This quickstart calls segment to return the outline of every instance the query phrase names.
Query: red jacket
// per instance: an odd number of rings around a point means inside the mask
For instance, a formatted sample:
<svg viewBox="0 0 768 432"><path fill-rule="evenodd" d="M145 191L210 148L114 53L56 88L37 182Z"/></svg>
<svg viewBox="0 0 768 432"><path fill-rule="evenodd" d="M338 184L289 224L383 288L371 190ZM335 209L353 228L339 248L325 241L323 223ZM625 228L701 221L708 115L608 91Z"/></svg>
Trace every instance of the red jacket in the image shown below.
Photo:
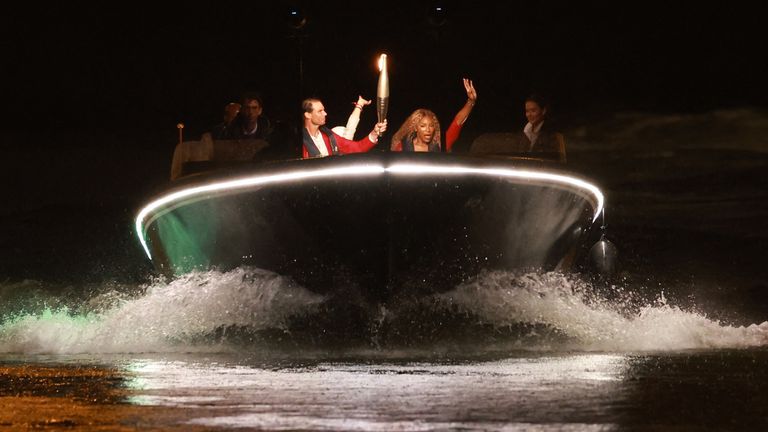
<svg viewBox="0 0 768 432"><path fill-rule="evenodd" d="M372 142L368 136L358 141L349 140L332 132L325 127L321 127L320 132L329 155L355 153L362 152L366 152L372 148L376 143ZM304 128L303 135L302 158L319 157L319 155L313 141L311 139L306 128ZM336 150L332 145L330 135L332 135L336 145ZM308 145L313 146L312 151L308 150Z"/></svg>

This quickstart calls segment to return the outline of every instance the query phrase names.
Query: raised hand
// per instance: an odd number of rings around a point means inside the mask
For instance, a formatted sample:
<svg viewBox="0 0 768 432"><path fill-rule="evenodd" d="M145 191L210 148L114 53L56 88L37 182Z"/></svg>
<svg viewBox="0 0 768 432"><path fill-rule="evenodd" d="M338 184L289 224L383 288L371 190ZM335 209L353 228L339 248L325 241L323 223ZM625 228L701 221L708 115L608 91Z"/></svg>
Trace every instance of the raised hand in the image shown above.
<svg viewBox="0 0 768 432"><path fill-rule="evenodd" d="M473 85L473 83L471 79L464 78L463 81L464 86L467 94L468 99L474 103L477 99L477 93Z"/></svg>
<svg viewBox="0 0 768 432"><path fill-rule="evenodd" d="M371 104L371 100L367 100L365 99L361 96L359 96L358 99L357 104L355 104L360 106L360 107L364 106L369 105Z"/></svg>

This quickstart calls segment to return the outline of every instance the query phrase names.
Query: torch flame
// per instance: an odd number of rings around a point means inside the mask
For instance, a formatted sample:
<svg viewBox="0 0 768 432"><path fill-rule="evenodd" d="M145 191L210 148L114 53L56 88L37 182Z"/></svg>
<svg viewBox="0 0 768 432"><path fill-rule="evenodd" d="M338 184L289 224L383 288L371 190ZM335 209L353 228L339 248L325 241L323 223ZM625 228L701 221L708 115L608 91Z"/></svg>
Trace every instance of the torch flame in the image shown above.
<svg viewBox="0 0 768 432"><path fill-rule="evenodd" d="M378 61L378 70L381 71L385 68L386 63L386 59L387 55L385 54L381 54Z"/></svg>

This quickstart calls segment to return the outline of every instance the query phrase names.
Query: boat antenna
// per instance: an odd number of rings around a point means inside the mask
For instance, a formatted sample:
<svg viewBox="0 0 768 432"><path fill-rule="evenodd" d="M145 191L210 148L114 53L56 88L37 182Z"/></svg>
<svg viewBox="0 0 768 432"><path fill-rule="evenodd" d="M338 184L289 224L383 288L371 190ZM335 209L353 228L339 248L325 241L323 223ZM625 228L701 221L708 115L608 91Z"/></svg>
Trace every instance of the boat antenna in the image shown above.
<svg viewBox="0 0 768 432"><path fill-rule="evenodd" d="M182 144L183 142L183 135L184 123L179 122L176 126L178 130L179 138L179 144Z"/></svg>

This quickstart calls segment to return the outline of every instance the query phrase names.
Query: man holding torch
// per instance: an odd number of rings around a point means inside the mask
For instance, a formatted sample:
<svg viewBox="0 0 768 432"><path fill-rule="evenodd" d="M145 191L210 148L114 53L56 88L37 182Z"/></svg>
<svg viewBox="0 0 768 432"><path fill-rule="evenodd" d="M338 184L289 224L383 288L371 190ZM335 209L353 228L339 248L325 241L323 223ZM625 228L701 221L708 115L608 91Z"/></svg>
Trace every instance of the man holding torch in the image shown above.
<svg viewBox="0 0 768 432"><path fill-rule="evenodd" d="M379 138L386 129L387 125L386 115L389 98L389 86L386 68L386 55L382 54L379 60L379 79L377 91L377 106L378 122L368 136L358 141L353 141L335 133L325 126L327 114L321 100L314 98L305 99L302 103L302 108L304 112L304 127L302 133L303 148L302 153L303 158L322 157L333 155L368 151L377 143ZM358 107L362 110L362 106Z"/></svg>
<svg viewBox="0 0 768 432"><path fill-rule="evenodd" d="M371 132L363 139L354 142L335 133L325 126L327 114L324 106L320 100L315 98L309 98L302 101L302 108L304 112L304 127L302 133L303 148L302 153L303 158L317 157L369 151L377 143L380 135L386 130L387 124L386 120L376 124Z"/></svg>

